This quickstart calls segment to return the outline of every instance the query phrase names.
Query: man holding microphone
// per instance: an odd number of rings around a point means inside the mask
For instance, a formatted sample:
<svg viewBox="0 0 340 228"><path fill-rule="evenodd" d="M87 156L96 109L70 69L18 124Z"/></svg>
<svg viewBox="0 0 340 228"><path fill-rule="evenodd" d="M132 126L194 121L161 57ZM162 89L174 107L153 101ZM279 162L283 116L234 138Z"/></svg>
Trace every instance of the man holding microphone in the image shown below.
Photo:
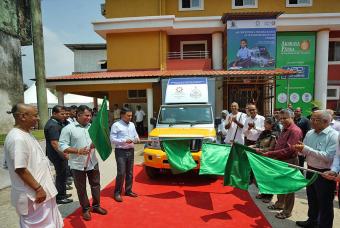
<svg viewBox="0 0 340 228"><path fill-rule="evenodd" d="M132 116L132 112L130 109L123 107L120 113L121 119L113 124L111 128L110 139L113 144L115 144L115 155L117 166L117 172L116 183L114 193L114 199L118 202L123 202L121 194L125 176L125 196L135 197L139 196L132 191L133 177L134 153L134 143L140 142L134 123L131 122Z"/></svg>

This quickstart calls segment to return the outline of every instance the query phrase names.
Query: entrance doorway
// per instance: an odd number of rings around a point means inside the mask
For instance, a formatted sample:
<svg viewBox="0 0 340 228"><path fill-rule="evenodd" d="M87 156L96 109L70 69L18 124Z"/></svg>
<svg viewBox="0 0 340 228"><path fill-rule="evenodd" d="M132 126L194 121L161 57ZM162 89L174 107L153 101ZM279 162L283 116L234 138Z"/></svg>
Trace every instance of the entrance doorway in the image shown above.
<svg viewBox="0 0 340 228"><path fill-rule="evenodd" d="M224 86L224 94L226 94L227 99L224 100L224 107L227 107L229 109L232 102L237 102L239 105L240 111L245 112L245 108L248 103L254 103L257 107L259 115L269 115L272 113L274 93L273 88L273 84L235 84L229 83Z"/></svg>

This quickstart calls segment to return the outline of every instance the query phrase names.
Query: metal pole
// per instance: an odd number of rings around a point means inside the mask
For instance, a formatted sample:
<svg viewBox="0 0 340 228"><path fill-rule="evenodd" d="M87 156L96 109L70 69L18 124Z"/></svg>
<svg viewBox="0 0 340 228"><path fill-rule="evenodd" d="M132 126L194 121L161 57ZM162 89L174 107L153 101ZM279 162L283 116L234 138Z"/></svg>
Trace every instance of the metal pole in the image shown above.
<svg viewBox="0 0 340 228"><path fill-rule="evenodd" d="M30 6L32 21L33 47L34 53L35 76L36 80L37 102L40 119L39 122L39 128L42 129L47 121L48 119L48 115L47 96L46 91L45 70L44 53L43 30L42 26L41 5L41 0L30 0Z"/></svg>
<svg viewBox="0 0 340 228"><path fill-rule="evenodd" d="M321 172L306 168L291 164L288 164L289 167L296 168L302 170L308 171L309 172L316 173L320 175L323 175L323 173Z"/></svg>
<svg viewBox="0 0 340 228"><path fill-rule="evenodd" d="M289 98L290 89L289 80L289 75L286 75L287 85L287 107L285 108L288 108L290 96Z"/></svg>

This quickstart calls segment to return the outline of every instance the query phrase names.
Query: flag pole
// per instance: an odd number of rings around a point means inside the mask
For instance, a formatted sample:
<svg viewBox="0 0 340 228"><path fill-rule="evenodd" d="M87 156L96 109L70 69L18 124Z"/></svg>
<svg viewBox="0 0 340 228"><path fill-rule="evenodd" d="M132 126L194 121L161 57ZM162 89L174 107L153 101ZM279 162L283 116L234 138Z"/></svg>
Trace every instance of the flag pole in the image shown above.
<svg viewBox="0 0 340 228"><path fill-rule="evenodd" d="M318 171L306 168L291 164L288 163L288 166L294 168L301 169L299 170L304 170L309 172L316 173L320 175L325 175L323 173Z"/></svg>

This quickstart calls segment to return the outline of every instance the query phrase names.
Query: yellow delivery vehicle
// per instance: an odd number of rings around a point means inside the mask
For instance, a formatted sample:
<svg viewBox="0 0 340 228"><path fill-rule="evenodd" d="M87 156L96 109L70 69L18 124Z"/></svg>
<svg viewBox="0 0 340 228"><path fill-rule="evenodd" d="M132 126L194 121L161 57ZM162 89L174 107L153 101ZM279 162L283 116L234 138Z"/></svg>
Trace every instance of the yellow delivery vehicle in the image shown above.
<svg viewBox="0 0 340 228"><path fill-rule="evenodd" d="M156 126L149 134L149 143L144 149L144 168L149 178L154 178L164 172L171 168L162 144L162 140L171 138L180 139L190 139L190 148L193 158L198 166L194 169L199 169L202 143L205 141L210 142L215 142L216 138L216 133L214 125L214 119L212 106L208 101L208 93L207 78L201 78L189 79L183 78L169 79L166 92L165 104L161 106L158 115ZM185 90L187 94L183 92Z"/></svg>

